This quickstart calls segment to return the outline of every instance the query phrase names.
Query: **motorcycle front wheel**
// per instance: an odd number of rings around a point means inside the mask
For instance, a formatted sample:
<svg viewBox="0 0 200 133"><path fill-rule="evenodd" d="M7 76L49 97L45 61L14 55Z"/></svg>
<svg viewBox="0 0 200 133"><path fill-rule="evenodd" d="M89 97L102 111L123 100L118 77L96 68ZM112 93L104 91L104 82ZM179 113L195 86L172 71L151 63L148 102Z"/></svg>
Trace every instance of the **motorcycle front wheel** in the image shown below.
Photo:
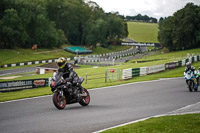
<svg viewBox="0 0 200 133"><path fill-rule="evenodd" d="M57 91L55 92L54 92L53 96L52 100L53 98L53 102L56 108L60 110L65 108L66 104L66 99L64 95L63 96Z"/></svg>
<svg viewBox="0 0 200 133"><path fill-rule="evenodd" d="M188 81L188 87L190 92L192 92L193 86L193 85L192 81Z"/></svg>
<svg viewBox="0 0 200 133"><path fill-rule="evenodd" d="M79 104L83 106L87 106L90 102L90 96L89 92L85 89L84 90L84 94L87 94L84 96L82 96L82 98L79 102Z"/></svg>

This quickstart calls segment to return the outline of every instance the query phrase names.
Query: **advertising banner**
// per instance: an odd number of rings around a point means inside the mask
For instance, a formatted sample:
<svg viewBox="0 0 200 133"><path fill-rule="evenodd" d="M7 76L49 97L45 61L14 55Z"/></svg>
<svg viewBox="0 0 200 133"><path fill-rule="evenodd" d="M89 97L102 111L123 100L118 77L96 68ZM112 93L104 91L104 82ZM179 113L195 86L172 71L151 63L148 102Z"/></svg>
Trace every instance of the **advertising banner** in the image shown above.
<svg viewBox="0 0 200 133"><path fill-rule="evenodd" d="M14 81L0 82L0 92L14 91L16 90L29 89L33 88L42 87L48 86L48 79L32 79L28 80L18 80Z"/></svg>
<svg viewBox="0 0 200 133"><path fill-rule="evenodd" d="M165 69L165 65L164 64L160 64L162 65L151 66L147 68L147 74L156 73L162 71L166 70Z"/></svg>
<svg viewBox="0 0 200 133"><path fill-rule="evenodd" d="M179 63L175 62L170 62L172 63L166 63L166 69L173 69L177 67L178 65L177 64Z"/></svg>

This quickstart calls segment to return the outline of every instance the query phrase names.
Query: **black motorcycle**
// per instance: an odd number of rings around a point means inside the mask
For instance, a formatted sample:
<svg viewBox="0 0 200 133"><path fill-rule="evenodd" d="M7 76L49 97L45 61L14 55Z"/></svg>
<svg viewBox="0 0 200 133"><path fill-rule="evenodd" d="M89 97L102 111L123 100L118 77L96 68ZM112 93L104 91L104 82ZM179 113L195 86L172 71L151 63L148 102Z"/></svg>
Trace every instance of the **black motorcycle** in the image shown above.
<svg viewBox="0 0 200 133"><path fill-rule="evenodd" d="M60 110L65 108L66 104L71 104L80 102L78 103L83 106L87 106L90 102L90 96L88 91L84 88L84 91L81 95L80 90L81 92L80 88L77 87L79 86L74 85L70 82L65 82L65 80L63 78L63 73L61 72L57 72L59 73L54 73L53 77L52 78L50 86L53 93L53 95L52 99L54 104L57 109L61 109ZM84 78L80 76L77 82L77 83L81 84L84 80Z"/></svg>

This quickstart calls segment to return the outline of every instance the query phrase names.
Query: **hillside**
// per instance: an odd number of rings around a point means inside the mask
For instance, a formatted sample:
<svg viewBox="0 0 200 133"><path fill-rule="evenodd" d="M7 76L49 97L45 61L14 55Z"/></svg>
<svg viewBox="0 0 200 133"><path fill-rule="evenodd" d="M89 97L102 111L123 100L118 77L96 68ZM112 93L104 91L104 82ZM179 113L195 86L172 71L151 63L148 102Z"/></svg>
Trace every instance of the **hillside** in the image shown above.
<svg viewBox="0 0 200 133"><path fill-rule="evenodd" d="M15 63L31 61L38 60L52 59L57 58L61 56L67 57L71 57L75 56L75 55L62 50L58 50L56 49L52 50L48 49L39 49L35 51L34 51L30 49L1 49L0 52L0 57L1 55L0 61L0 65L8 64L11 63ZM128 26L129 35L128 37L138 42L147 42L158 43L157 36L158 28L158 24L147 23L139 22L127 22ZM114 46L109 49L103 48L98 46L96 49L93 49L93 54L100 54L105 53L118 51L130 48L127 46Z"/></svg>
<svg viewBox="0 0 200 133"><path fill-rule="evenodd" d="M75 56L77 56L76 55L63 50L64 49L40 49L36 50L26 49L0 49L0 65L10 64L15 63L26 62L30 61L43 60L53 59L61 57L71 58ZM92 54L102 54L106 53L119 51L128 49L131 47L129 46L122 46L116 45L118 46L113 46L108 49L98 46L94 49Z"/></svg>
<svg viewBox="0 0 200 133"><path fill-rule="evenodd" d="M154 43L158 43L158 38L157 40L158 34L158 24L152 23L135 22L134 22L127 22L128 26L129 35L128 38L132 39L138 42L145 42Z"/></svg>

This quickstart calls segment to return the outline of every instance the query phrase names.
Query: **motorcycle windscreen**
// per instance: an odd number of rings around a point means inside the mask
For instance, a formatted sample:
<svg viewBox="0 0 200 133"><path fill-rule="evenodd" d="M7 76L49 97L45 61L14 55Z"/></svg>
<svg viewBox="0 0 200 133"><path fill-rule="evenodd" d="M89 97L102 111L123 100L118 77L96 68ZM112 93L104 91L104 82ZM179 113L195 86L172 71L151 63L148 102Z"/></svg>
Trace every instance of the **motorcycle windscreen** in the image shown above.
<svg viewBox="0 0 200 133"><path fill-rule="evenodd" d="M55 85L56 87L59 83L60 84L63 74L63 72L58 72L55 77Z"/></svg>
<svg viewBox="0 0 200 133"><path fill-rule="evenodd" d="M78 81L81 85L84 80L84 78L83 77L79 77Z"/></svg>

